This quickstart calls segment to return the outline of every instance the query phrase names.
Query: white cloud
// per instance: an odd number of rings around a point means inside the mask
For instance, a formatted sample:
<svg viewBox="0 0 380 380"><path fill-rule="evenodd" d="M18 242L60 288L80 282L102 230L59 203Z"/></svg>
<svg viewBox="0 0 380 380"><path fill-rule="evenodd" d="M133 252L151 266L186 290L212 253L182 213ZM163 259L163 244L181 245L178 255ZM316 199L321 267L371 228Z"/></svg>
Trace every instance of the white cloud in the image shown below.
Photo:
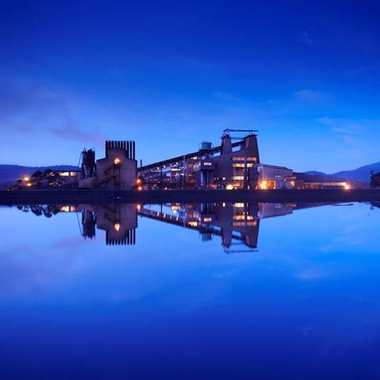
<svg viewBox="0 0 380 380"><path fill-rule="evenodd" d="M317 103L326 101L332 98L331 97L331 96L321 91L309 89L303 89L301 90L295 91L293 94L293 98L298 101L312 103Z"/></svg>
<svg viewBox="0 0 380 380"><path fill-rule="evenodd" d="M81 108L77 99L70 94L66 94L61 91L56 90L47 85L33 81L23 80L2 79L0 89L0 97L2 105L0 108L0 120L2 128L10 130L14 132L40 134L49 133L61 139L84 142L97 142L105 139L99 132L88 128L83 128L76 119L75 115L75 109Z"/></svg>

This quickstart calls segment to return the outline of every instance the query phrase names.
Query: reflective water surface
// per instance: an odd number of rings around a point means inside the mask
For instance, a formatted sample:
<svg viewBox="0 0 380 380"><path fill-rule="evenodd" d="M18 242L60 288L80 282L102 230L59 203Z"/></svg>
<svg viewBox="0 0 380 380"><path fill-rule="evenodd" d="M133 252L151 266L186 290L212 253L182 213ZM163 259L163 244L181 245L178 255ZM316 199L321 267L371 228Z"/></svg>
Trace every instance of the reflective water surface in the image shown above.
<svg viewBox="0 0 380 380"><path fill-rule="evenodd" d="M237 204L93 205L19 206L0 208L1 245L0 250L0 379L254 379L315 379L319 378L370 379L380 378L380 244L380 207L375 204Z"/></svg>

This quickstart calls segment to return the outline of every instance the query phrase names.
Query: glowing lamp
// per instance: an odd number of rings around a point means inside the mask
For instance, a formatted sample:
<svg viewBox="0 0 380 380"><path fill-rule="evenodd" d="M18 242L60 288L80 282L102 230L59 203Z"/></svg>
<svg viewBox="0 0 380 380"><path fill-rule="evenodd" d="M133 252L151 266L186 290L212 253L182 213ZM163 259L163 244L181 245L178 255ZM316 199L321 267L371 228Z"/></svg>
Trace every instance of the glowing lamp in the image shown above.
<svg viewBox="0 0 380 380"><path fill-rule="evenodd" d="M29 182L30 180L31 179L27 176L23 177L23 179L25 182Z"/></svg>
<svg viewBox="0 0 380 380"><path fill-rule="evenodd" d="M267 181L262 181L259 186L260 189L266 190L268 188L268 184Z"/></svg>
<svg viewBox="0 0 380 380"><path fill-rule="evenodd" d="M115 223L114 226L114 230L118 232L120 230L121 226L119 223Z"/></svg>
<svg viewBox="0 0 380 380"><path fill-rule="evenodd" d="M121 162L120 158L115 158L114 160L114 164L117 165L119 165Z"/></svg>

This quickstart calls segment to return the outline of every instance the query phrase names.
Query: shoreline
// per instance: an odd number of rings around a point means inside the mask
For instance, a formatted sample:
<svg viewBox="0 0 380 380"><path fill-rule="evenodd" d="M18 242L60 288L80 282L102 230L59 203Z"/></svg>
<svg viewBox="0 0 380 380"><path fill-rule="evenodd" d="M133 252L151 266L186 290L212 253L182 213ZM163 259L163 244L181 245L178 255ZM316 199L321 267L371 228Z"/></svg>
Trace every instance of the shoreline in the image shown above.
<svg viewBox="0 0 380 380"><path fill-rule="evenodd" d="M301 203L346 202L380 202L380 189L353 189L349 190L331 189L321 190L145 190L141 191L135 190L120 191L98 190L32 190L10 191L0 191L0 205L45 204L83 204L116 203L207 203L223 202L232 203L236 202L257 203L282 203L297 202Z"/></svg>

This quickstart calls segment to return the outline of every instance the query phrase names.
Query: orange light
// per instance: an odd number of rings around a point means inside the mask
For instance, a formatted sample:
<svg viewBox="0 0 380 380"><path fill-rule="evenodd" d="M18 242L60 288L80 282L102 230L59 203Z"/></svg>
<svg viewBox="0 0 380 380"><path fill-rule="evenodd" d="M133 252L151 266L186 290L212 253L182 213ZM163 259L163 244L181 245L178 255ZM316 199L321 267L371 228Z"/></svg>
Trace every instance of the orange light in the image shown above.
<svg viewBox="0 0 380 380"><path fill-rule="evenodd" d="M344 187L345 190L350 190L351 189L351 185L350 184L346 184Z"/></svg>
<svg viewBox="0 0 380 380"><path fill-rule="evenodd" d="M232 184L228 184L226 187L227 190L233 190L234 188Z"/></svg>
<svg viewBox="0 0 380 380"><path fill-rule="evenodd" d="M136 207L137 210L140 211L142 207L141 204L137 204Z"/></svg>
<svg viewBox="0 0 380 380"><path fill-rule="evenodd" d="M121 227L122 226L118 223L115 223L114 226L115 231L119 231Z"/></svg>
<svg viewBox="0 0 380 380"><path fill-rule="evenodd" d="M136 182L137 185L141 185L142 182L141 179L137 179Z"/></svg>
<svg viewBox="0 0 380 380"><path fill-rule="evenodd" d="M268 182L266 181L262 181L261 183L260 181L259 188L263 190L269 189L268 188Z"/></svg>
<svg viewBox="0 0 380 380"><path fill-rule="evenodd" d="M31 183L27 183L26 185L27 187L31 187L33 185Z"/></svg>
<svg viewBox="0 0 380 380"><path fill-rule="evenodd" d="M117 165L119 165L121 162L120 158L115 158L114 160L114 164Z"/></svg>
<svg viewBox="0 0 380 380"><path fill-rule="evenodd" d="M31 179L27 176L23 177L23 179L25 182L29 182L30 180Z"/></svg>
<svg viewBox="0 0 380 380"><path fill-rule="evenodd" d="M143 190L142 186L139 186L138 189L139 191Z"/></svg>

